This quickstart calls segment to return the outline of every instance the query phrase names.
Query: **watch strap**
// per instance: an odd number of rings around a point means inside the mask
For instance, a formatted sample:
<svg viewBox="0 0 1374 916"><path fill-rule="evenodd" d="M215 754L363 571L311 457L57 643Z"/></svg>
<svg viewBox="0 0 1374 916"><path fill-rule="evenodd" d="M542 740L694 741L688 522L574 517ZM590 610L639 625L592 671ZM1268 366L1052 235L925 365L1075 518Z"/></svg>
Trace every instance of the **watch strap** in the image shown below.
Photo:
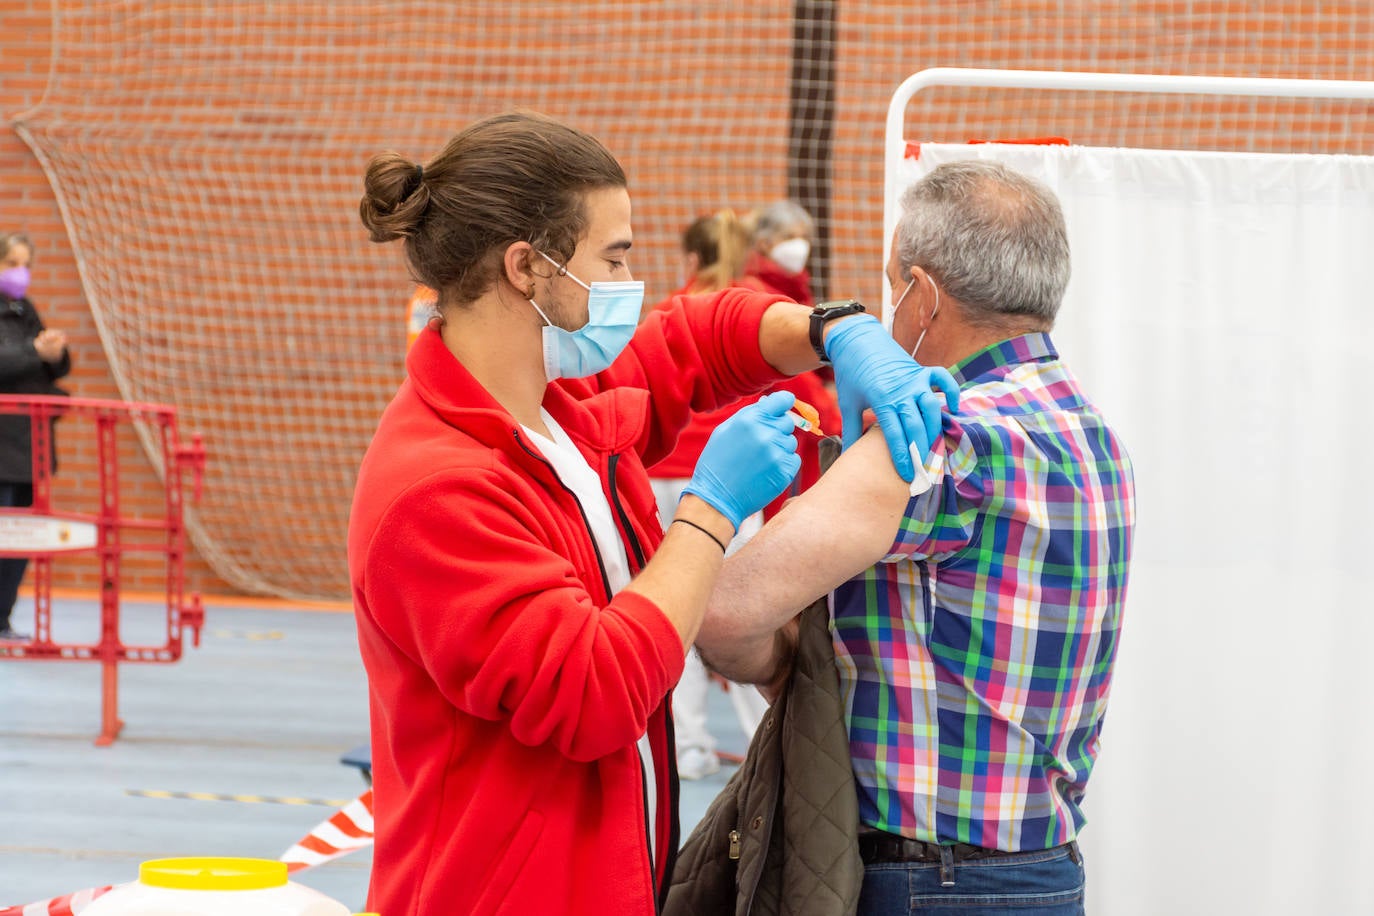
<svg viewBox="0 0 1374 916"><path fill-rule="evenodd" d="M823 366L830 366L830 361L824 347L824 327L830 321L846 316L866 312L865 306L856 300L846 300L822 302L816 305L810 314L809 323L809 339L812 347Z"/></svg>

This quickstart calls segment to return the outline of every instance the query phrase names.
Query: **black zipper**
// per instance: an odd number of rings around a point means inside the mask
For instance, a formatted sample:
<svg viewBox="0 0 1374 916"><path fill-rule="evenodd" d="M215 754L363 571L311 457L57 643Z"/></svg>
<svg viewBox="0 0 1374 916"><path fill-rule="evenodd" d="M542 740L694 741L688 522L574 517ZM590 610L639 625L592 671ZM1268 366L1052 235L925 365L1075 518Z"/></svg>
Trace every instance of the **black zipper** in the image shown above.
<svg viewBox="0 0 1374 916"><path fill-rule="evenodd" d="M651 894L654 900L656 914L661 913L661 907L658 895L657 871L655 861L658 850L652 840L656 835L655 826L649 822L648 806L647 802L649 789L648 783L650 774L644 765L642 757L637 746L636 755L640 760L641 791L644 802L644 823L646 830L646 836L649 840L649 863ZM652 747L650 757L652 761Z"/></svg>
<svg viewBox="0 0 1374 916"><path fill-rule="evenodd" d="M636 537L629 518L621 503L616 485L616 475L618 463L621 455L617 453L610 456L608 463L608 484L611 502L620 521L626 539L634 555L637 566L636 571L642 570L646 563L646 557L643 549Z"/></svg>
<svg viewBox="0 0 1374 916"><path fill-rule="evenodd" d="M650 856L650 875L656 914L661 914L666 903L666 893L674 865L680 836L680 827L674 813L678 810L679 790L675 767L669 766L669 808L670 832L667 850L659 850L657 841L650 845L655 854ZM637 539L629 517L621 502L616 484L616 477L620 453L610 455L608 462L608 487L611 505L618 519L636 563L635 573L642 570L647 561L643 547ZM675 738L669 705L665 703L666 754L673 755L675 746ZM641 767L642 790L644 794L648 836L656 839L656 825L647 823L648 776ZM655 858L661 852L665 857L664 881L660 886ZM658 808L663 809L663 800L660 798Z"/></svg>
<svg viewBox="0 0 1374 916"><path fill-rule="evenodd" d="M664 881L661 887L656 887L655 900L655 912L660 915L666 905L668 894L681 840L680 835L680 822L678 816L680 797L680 784L675 765L675 730L672 716L671 704L665 700L664 707L665 728L667 733L666 755L669 763L670 831L664 869ZM651 881L657 886L657 870L651 868Z"/></svg>
<svg viewBox="0 0 1374 916"><path fill-rule="evenodd" d="M613 597L602 554L584 508L574 492L564 483L551 463L525 443L517 428L512 432L517 442L524 451L549 469L560 486L574 499L594 550L607 602ZM615 486L615 471L620 455L614 453L608 462L608 481L612 502L640 569L646 564L645 556L621 504ZM670 818L671 828L664 875L669 878L676 859L676 847L679 841L679 825L671 812L676 812L679 801L679 787L674 769L670 769ZM661 914L666 901L667 880L660 889L655 861L656 851L650 857L650 880L656 914ZM648 777L641 762L641 790L645 805L646 838L656 836L655 825L648 824ZM666 753L674 753L674 737L671 719L666 710L664 715L668 741Z"/></svg>

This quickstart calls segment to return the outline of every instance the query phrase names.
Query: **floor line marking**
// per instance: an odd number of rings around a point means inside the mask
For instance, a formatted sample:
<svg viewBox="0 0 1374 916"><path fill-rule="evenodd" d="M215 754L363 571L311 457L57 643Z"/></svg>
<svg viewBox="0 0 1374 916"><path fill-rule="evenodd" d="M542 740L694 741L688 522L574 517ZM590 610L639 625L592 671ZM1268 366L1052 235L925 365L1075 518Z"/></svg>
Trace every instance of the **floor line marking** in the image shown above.
<svg viewBox="0 0 1374 916"><path fill-rule="evenodd" d="M350 803L353 799L334 799L285 796L267 796L261 795L134 789L124 789L125 796L160 799L232 802L254 804L274 804L298 806L316 806L340 808Z"/></svg>

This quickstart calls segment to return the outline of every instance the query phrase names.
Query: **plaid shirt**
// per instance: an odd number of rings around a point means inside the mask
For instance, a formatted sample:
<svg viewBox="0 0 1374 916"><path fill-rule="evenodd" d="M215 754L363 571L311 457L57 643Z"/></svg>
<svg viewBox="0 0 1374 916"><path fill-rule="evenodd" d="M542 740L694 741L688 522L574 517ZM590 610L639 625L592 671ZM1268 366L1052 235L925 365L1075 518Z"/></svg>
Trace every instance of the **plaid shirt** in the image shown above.
<svg viewBox="0 0 1374 916"><path fill-rule="evenodd" d="M1045 849L1073 840L1084 820L1079 806L1099 745L1125 595L1134 511L1134 489L1130 461L1115 434L1085 398L1046 334L1030 334L992 345L952 369L962 389L959 415L947 418L932 457L934 487L910 501L890 554L873 568L842 585L832 596L834 636L862 821L875 828L929 842L960 842L1012 851Z"/></svg>

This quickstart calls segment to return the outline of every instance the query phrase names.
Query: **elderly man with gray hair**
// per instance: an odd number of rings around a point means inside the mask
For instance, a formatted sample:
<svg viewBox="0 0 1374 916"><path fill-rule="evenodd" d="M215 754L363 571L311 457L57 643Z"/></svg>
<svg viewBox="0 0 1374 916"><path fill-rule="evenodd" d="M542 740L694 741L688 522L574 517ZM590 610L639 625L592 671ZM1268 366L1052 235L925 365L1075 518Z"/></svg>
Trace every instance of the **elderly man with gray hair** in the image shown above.
<svg viewBox="0 0 1374 916"><path fill-rule="evenodd" d="M896 341L927 365L948 365L960 387L958 415L946 414L923 474L911 485L896 474L880 433L873 429L854 442L816 485L793 501L724 566L697 644L708 664L732 680L782 687L792 662L797 611L828 592L831 631L859 810L858 843L865 870L858 910L861 916L920 912L1082 914L1086 879L1076 838L1085 821L1080 806L1098 749L1117 648L1135 515L1132 469L1123 445L1060 358L1049 335L1069 277L1069 251L1062 209L1048 188L997 163L970 161L941 165L906 191L886 270L893 306L883 317Z"/></svg>

